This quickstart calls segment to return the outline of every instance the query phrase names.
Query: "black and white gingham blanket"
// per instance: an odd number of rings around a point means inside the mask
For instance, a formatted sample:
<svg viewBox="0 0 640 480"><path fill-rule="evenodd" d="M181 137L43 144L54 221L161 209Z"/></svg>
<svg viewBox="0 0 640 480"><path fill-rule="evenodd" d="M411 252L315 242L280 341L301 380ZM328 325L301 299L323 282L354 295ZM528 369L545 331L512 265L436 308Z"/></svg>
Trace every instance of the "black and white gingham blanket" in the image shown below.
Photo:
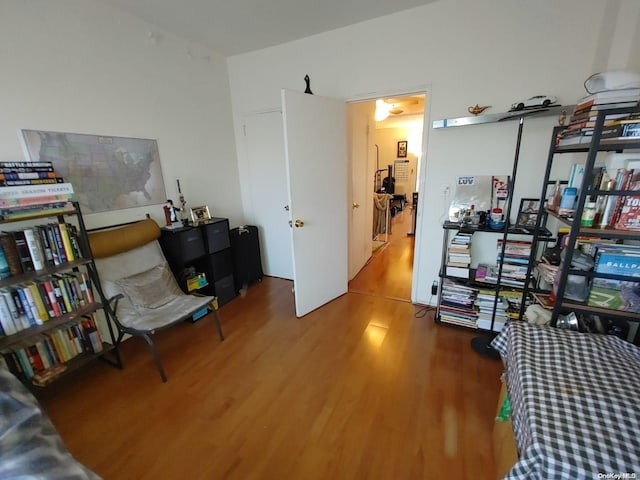
<svg viewBox="0 0 640 480"><path fill-rule="evenodd" d="M640 478L640 348L613 336L587 334L547 327L540 327L522 322L510 322L491 345L499 351L506 365L506 377L514 430L520 459L505 478L510 479L607 479Z"/></svg>
<svg viewBox="0 0 640 480"><path fill-rule="evenodd" d="M98 476L76 461L67 450L49 418L33 395L7 369L0 365L0 479L89 480L100 480Z"/></svg>

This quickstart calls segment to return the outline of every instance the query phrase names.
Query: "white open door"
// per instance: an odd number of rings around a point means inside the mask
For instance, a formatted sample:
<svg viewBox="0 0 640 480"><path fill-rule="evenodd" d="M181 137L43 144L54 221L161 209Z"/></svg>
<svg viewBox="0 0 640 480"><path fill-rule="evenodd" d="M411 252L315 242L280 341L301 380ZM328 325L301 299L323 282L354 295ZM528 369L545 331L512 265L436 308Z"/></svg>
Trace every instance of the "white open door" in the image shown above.
<svg viewBox="0 0 640 480"><path fill-rule="evenodd" d="M343 101L291 91L282 90L282 103L289 198L292 240L296 315L300 317L347 292L348 263L347 250L347 172L346 106Z"/></svg>
<svg viewBox="0 0 640 480"><path fill-rule="evenodd" d="M368 149L369 145L369 117L361 104L349 104L348 108L349 136L349 147L350 181L351 182L349 208L349 267L348 276L351 281L366 264L372 254L372 229L373 219L372 196L373 174L369 173Z"/></svg>

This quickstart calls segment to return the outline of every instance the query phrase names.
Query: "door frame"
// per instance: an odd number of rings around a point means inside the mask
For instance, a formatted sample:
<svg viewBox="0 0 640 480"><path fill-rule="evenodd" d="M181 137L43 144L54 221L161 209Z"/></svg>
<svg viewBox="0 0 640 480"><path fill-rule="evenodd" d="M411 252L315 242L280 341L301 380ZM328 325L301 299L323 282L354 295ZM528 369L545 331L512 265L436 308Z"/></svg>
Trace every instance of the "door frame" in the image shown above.
<svg viewBox="0 0 640 480"><path fill-rule="evenodd" d="M388 89L350 96L345 101L347 104L352 103L370 101L374 101L379 98L408 96L418 94L425 94L425 104L423 116L422 151L419 165L418 186L418 192L424 192L426 184L426 163L427 159L426 152L430 130L429 125L431 114L431 108L432 88L430 84L422 84L413 88L401 89ZM424 195L418 195L418 206L416 222L413 266L412 271L411 303L416 303L418 298L418 287L420 283L419 272L418 266L421 264L421 257L427 249L421 245L421 241L423 226L423 217L422 213L424 206ZM351 171L351 164L349 164L349 171Z"/></svg>

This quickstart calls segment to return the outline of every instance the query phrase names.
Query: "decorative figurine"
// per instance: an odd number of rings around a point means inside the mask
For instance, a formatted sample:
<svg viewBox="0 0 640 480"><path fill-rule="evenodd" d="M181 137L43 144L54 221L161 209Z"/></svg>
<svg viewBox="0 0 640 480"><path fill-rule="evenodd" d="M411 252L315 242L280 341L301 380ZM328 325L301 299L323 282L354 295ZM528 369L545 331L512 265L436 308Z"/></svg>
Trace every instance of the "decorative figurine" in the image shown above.
<svg viewBox="0 0 640 480"><path fill-rule="evenodd" d="M178 220L177 210L174 206L172 199L167 199L164 205L164 210L166 225L166 227L171 228L177 228L182 226L182 223Z"/></svg>
<svg viewBox="0 0 640 480"><path fill-rule="evenodd" d="M176 179L179 196L180 206L179 210L180 212L180 219L185 226L190 222L189 216L187 212L185 198L181 190L180 181L179 179Z"/></svg>
<svg viewBox="0 0 640 480"><path fill-rule="evenodd" d="M306 87L304 93L313 95L313 93L310 88L310 79L309 75L305 75L304 79L306 84Z"/></svg>
<svg viewBox="0 0 640 480"><path fill-rule="evenodd" d="M560 126L564 126L567 118L567 111L562 109L561 114L558 119L558 123Z"/></svg>
<svg viewBox="0 0 640 480"><path fill-rule="evenodd" d="M468 112L474 115L477 115L481 113L485 110L491 107L492 106L479 106L479 104L474 105L476 106L472 106L468 107Z"/></svg>

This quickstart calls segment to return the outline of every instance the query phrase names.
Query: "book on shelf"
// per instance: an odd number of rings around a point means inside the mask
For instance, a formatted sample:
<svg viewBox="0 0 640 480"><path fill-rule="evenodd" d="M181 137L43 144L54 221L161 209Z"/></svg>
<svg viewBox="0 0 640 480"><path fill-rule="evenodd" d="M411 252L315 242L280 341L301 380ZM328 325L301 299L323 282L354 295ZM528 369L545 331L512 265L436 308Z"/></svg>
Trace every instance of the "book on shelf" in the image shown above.
<svg viewBox="0 0 640 480"><path fill-rule="evenodd" d="M640 231L640 194L637 196L625 196L622 204L620 208L620 212L615 222L615 228L621 230Z"/></svg>
<svg viewBox="0 0 640 480"><path fill-rule="evenodd" d="M9 267L10 275L19 275L23 272L14 236L6 232L0 232L0 245L2 248Z"/></svg>
<svg viewBox="0 0 640 480"><path fill-rule="evenodd" d="M28 321L24 315L24 312L21 307L17 302L17 299L9 288L0 289L0 294L5 302L8 308L14 325L17 331L19 331L29 327Z"/></svg>
<svg viewBox="0 0 640 480"><path fill-rule="evenodd" d="M0 187L15 186L29 186L34 185L55 184L59 184L64 183L64 179L60 177L54 178L42 178L20 179L0 179ZM0 177L2 177L1 173Z"/></svg>
<svg viewBox="0 0 640 480"><path fill-rule="evenodd" d="M448 247L447 260L445 267L445 275L466 279L468 280L470 276L470 271L469 267L471 262L470 245L471 247L472 234L462 232L458 232L451 240Z"/></svg>
<svg viewBox="0 0 640 480"><path fill-rule="evenodd" d="M12 207L4 207L0 206L0 220L19 220L32 218L47 215L53 215L66 213L75 211L75 207L73 203L69 201L61 201L59 202L52 202L41 204L31 204Z"/></svg>
<svg viewBox="0 0 640 480"><path fill-rule="evenodd" d="M8 262L2 246L0 244L0 279L2 279L7 278L11 276L11 274Z"/></svg>
<svg viewBox="0 0 640 480"><path fill-rule="evenodd" d="M38 162L24 161L8 162L0 162L0 172L32 172L36 171L49 172L53 172L54 170L52 162L46 161Z"/></svg>
<svg viewBox="0 0 640 480"><path fill-rule="evenodd" d="M459 264L469 264L471 261L471 256L468 254L458 254L450 253L448 256L449 262Z"/></svg>
<svg viewBox="0 0 640 480"><path fill-rule="evenodd" d="M500 332L506 324L506 319L503 320L495 319L493 323L493 330L491 327L492 320L488 319L483 319L479 318L477 322L477 329L490 330L493 332Z"/></svg>
<svg viewBox="0 0 640 480"><path fill-rule="evenodd" d="M614 310L620 310L640 313L640 246L632 245L606 245L598 247L596 255L594 271L598 273L624 276L626 279L617 279L594 277L588 297L587 305ZM631 278L638 278L637 282Z"/></svg>
<svg viewBox="0 0 640 480"><path fill-rule="evenodd" d="M2 331L4 335L11 335L16 333L23 328L18 328L15 322L8 305L5 300L4 296L0 296L0 326L2 327Z"/></svg>
<svg viewBox="0 0 640 480"><path fill-rule="evenodd" d="M637 104L640 99L640 89L636 88L629 88L631 89L609 90L598 92L581 97L577 102L574 110L578 112L596 105L609 105L614 104L616 105L629 103L633 103Z"/></svg>
<svg viewBox="0 0 640 480"><path fill-rule="evenodd" d="M8 186L0 187L0 200L9 201L16 199L30 198L47 196L68 195L74 195L73 187L71 183L57 183L53 184L28 185L20 186ZM5 203L0 202L0 206Z"/></svg>
<svg viewBox="0 0 640 480"><path fill-rule="evenodd" d="M56 224L59 230L62 241L64 251L67 261L72 261L76 259L75 254L73 249L68 226L65 222L60 222Z"/></svg>
<svg viewBox="0 0 640 480"><path fill-rule="evenodd" d="M41 206L49 204L64 204L72 200L73 196L72 194L55 194L53 195L42 195L30 197L17 197L6 199L0 197L0 208L7 210L12 209L25 208L35 206Z"/></svg>
<svg viewBox="0 0 640 480"><path fill-rule="evenodd" d="M466 267L459 266L455 266L448 264L446 266L445 273L447 276L451 276L465 279L469 279L470 273L470 269Z"/></svg>
<svg viewBox="0 0 640 480"><path fill-rule="evenodd" d="M30 272L35 270L34 266L26 239L24 231L17 230L10 233L14 236L14 238L17 251L21 266L23 272Z"/></svg>
<svg viewBox="0 0 640 480"><path fill-rule="evenodd" d="M56 175L53 169L45 171L38 171L38 170L26 172L24 171L7 171L0 166L0 180L26 180L49 179L57 179Z"/></svg>
<svg viewBox="0 0 640 480"><path fill-rule="evenodd" d="M25 238L34 267L35 270L41 270L45 268L45 260L44 251L40 243L39 238L37 241L36 233L33 228L28 228L23 230Z"/></svg>
<svg viewBox="0 0 640 480"><path fill-rule="evenodd" d="M573 163L571 169L567 185L567 187L571 188L575 188L579 190L582 186L584 175L585 164L580 163Z"/></svg>

